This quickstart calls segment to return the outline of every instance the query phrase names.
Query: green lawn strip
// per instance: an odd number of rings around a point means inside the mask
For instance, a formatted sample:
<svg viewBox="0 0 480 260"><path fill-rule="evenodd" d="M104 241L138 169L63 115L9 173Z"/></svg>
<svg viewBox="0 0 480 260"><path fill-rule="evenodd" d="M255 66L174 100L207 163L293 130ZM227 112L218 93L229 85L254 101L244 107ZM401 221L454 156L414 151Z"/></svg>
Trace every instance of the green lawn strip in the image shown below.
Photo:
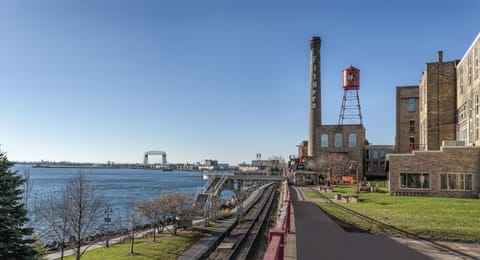
<svg viewBox="0 0 480 260"><path fill-rule="evenodd" d="M423 197L394 197L384 193L363 193L360 195L361 203L342 203L341 205L383 223L422 237L434 239L449 240L476 241L480 241L480 232L478 232L480 225L480 200L472 199L443 198ZM402 235L402 233L386 229L382 226L349 214L330 203L318 203L319 206L339 224L348 230L353 230L383 234L394 235Z"/></svg>
<svg viewBox="0 0 480 260"><path fill-rule="evenodd" d="M351 195L355 194L355 186L351 186L353 185L349 186L337 186L333 187L334 191L332 192L323 192L309 191L305 191L304 193L307 197L312 198L323 198L323 197L319 195L319 193L325 197L328 198L333 199L335 195L335 194L339 193L343 195L351 194Z"/></svg>
<svg viewBox="0 0 480 260"><path fill-rule="evenodd" d="M108 248L101 248L88 251L80 258L85 259L176 259L179 254L189 248L199 237L199 233L192 233L184 233L177 236L164 235L160 237L157 237L156 243L153 243L153 238L145 239L136 239L134 245L134 250L135 255L131 256L129 255L130 251L130 243L112 245ZM67 259L75 259L74 255L64 258Z"/></svg>

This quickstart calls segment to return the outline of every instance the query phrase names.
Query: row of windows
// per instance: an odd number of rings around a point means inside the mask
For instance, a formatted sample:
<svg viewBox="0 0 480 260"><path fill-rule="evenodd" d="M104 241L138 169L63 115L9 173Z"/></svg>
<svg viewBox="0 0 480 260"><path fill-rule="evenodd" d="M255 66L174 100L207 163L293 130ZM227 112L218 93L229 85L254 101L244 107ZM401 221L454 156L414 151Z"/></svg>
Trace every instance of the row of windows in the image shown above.
<svg viewBox="0 0 480 260"><path fill-rule="evenodd" d="M446 190L472 190L472 176L473 175L469 174L459 173L461 174L442 174L440 175L441 179L441 189Z"/></svg>
<svg viewBox="0 0 480 260"><path fill-rule="evenodd" d="M458 109L457 113L458 117L457 122L461 122L469 117L468 123L468 127L469 131L465 129L457 130L457 139L460 140L468 142L466 143L471 143L475 141L480 141L480 101L479 96L480 95L476 94L474 100L469 99L467 103ZM472 121L473 117L475 120L474 122ZM470 111L467 113L466 111ZM468 141L467 139L468 136Z"/></svg>
<svg viewBox="0 0 480 260"><path fill-rule="evenodd" d="M386 154L385 150L377 150L371 149L373 150L367 150L366 155L366 159L373 158L375 159L380 158L384 159Z"/></svg>
<svg viewBox="0 0 480 260"><path fill-rule="evenodd" d="M375 162L368 162L367 160L366 164L366 168L367 172L385 172L385 162L383 161L379 162L373 161Z"/></svg>
<svg viewBox="0 0 480 260"><path fill-rule="evenodd" d="M472 174L458 173L449 173L447 174L440 174L440 190L472 190ZM430 188L429 174L425 173L400 173L400 187L403 188L426 189Z"/></svg>
<svg viewBox="0 0 480 260"><path fill-rule="evenodd" d="M408 188L425 189L429 189L430 185L429 176L429 174L423 173L401 173L400 176L400 187L403 188Z"/></svg>
<svg viewBox="0 0 480 260"><path fill-rule="evenodd" d="M468 56L468 62L466 70L467 68L467 74L468 84L471 85L473 80L473 79L477 79L479 75L479 60L478 55L479 57L478 51L479 53L478 48L475 48L473 54ZM463 94L464 86L463 78L464 70L464 69L462 65L459 69L459 82L460 94ZM473 58L473 63L472 60L472 56Z"/></svg>
<svg viewBox="0 0 480 260"><path fill-rule="evenodd" d="M352 148L357 147L357 134L351 133L348 136L348 147ZM339 147L343 147L343 134L335 134L334 137L334 147L341 148ZM329 135L327 134L322 134L321 137L321 147L325 148L329 147Z"/></svg>

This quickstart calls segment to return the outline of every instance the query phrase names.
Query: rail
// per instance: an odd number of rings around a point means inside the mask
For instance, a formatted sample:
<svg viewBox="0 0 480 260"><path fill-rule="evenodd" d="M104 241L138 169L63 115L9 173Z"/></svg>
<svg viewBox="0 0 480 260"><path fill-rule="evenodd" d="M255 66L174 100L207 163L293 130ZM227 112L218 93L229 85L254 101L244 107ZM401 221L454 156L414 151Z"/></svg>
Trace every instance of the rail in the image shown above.
<svg viewBox="0 0 480 260"><path fill-rule="evenodd" d="M273 184L265 188L262 195L258 197L251 207L247 211L244 217L244 221L237 222L235 226L226 235L214 251L210 253L207 259L249 259L250 254L253 254L252 249L258 236L266 223L267 223L266 218L271 210L276 191L278 184Z"/></svg>
<svg viewBox="0 0 480 260"><path fill-rule="evenodd" d="M277 220L275 227L269 231L268 243L268 247L263 259L266 260L279 260L284 259L284 248L287 236L290 230L290 209L291 205L290 198L290 193L287 180L284 183L284 204L280 212L280 216Z"/></svg>

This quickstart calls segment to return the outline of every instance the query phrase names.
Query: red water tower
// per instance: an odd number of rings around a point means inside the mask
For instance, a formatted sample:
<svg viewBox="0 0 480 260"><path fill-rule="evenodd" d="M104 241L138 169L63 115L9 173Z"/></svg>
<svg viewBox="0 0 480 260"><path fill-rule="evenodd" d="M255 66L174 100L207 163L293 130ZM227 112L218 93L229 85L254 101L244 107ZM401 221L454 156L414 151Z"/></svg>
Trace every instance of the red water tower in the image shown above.
<svg viewBox="0 0 480 260"><path fill-rule="evenodd" d="M343 84L344 94L342 102L342 105L338 122L339 125L350 124L358 124L362 125L363 123L360 104L358 91L360 87L360 70L350 65L347 69L343 70Z"/></svg>
<svg viewBox="0 0 480 260"><path fill-rule="evenodd" d="M344 70L343 71L343 88L346 90L358 90L360 85L359 86L360 78L360 70L352 66L351 66Z"/></svg>

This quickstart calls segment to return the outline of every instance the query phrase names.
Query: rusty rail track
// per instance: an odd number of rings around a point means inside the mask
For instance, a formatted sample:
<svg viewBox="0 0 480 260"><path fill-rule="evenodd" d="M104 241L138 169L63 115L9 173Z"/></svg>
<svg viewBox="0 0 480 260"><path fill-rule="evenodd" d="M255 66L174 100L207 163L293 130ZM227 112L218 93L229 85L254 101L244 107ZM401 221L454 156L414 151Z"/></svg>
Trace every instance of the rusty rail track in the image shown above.
<svg viewBox="0 0 480 260"><path fill-rule="evenodd" d="M210 255L207 259L248 259L251 253L259 234L261 233L267 221L266 221L271 210L278 186L278 184L273 184L266 188L261 197L248 211L245 215L242 222L237 224L224 239L219 245Z"/></svg>

